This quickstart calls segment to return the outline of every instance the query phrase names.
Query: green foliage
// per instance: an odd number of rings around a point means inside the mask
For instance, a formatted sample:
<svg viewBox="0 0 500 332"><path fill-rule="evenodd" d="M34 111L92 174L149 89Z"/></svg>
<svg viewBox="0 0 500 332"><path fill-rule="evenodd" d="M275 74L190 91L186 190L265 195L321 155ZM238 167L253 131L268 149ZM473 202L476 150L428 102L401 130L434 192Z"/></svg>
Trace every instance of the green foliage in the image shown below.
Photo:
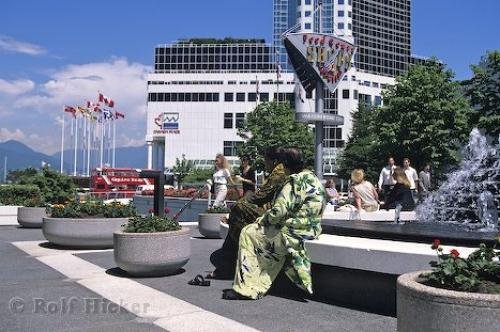
<svg viewBox="0 0 500 332"><path fill-rule="evenodd" d="M486 133L496 138L500 133L500 51L491 51L486 54L477 65L472 65L471 68L474 74L473 78L464 82L466 92L474 109L470 116L470 122L472 126L485 129Z"/></svg>
<svg viewBox="0 0 500 332"><path fill-rule="evenodd" d="M296 122L294 118L294 112L288 103L264 102L258 105L253 112L248 113L243 125L238 131L238 135L246 141L239 147L238 152L239 156L246 155L256 162L254 162L255 169L263 170L263 159L262 155L267 148L275 146L296 146L301 148L308 165L313 165L314 147L314 136L312 130L305 124Z"/></svg>
<svg viewBox="0 0 500 332"><path fill-rule="evenodd" d="M124 218L134 216L136 215L135 207L131 205L125 205L118 202L113 202L109 204L105 204L101 201L90 200L82 203L74 202L74 201L64 205L60 204L53 205L51 208L51 216L55 218L87 218L91 217L102 218Z"/></svg>
<svg viewBox="0 0 500 332"><path fill-rule="evenodd" d="M176 177L177 181L178 189L180 189L184 180L185 177L189 174L193 167L192 161L190 160L186 160L185 156L183 153L182 158L183 159L176 158L176 163L174 167L173 166L173 171Z"/></svg>
<svg viewBox="0 0 500 332"><path fill-rule="evenodd" d="M71 178L71 177L61 174L47 167L46 167L34 174L30 171L26 170L27 172L21 176L18 181L19 184L35 185L39 188L42 194L42 199L45 203L52 204L62 204L73 199L75 192L75 187Z"/></svg>
<svg viewBox="0 0 500 332"><path fill-rule="evenodd" d="M443 254L443 250L439 245L439 241L435 240L436 245L431 246L437 251L438 258L438 262L432 262L433 272L420 275L424 284L435 287L459 291L490 293L500 294L500 266L498 259L500 256L500 251L495 250L495 247L491 247L481 244L479 249L470 254L466 259L459 257L459 253L456 249L451 250L450 254Z"/></svg>
<svg viewBox="0 0 500 332"><path fill-rule="evenodd" d="M388 155L393 155L398 163L405 157L410 158L413 167L418 170L423 168L425 162L431 162L436 173L441 173L446 167L457 164L459 160L458 146L466 141L470 130L467 119L471 110L467 101L461 93L459 83L452 81L454 74L435 61L430 61L425 64L412 66L408 73L396 79L396 85L390 87L384 93L384 106L379 109L376 116L374 129L378 137L376 155L374 160L380 160L384 162Z"/></svg>
<svg viewBox="0 0 500 332"><path fill-rule="evenodd" d="M220 206L212 206L206 210L206 213L213 214L226 214L230 212L230 210L228 207Z"/></svg>
<svg viewBox="0 0 500 332"><path fill-rule="evenodd" d="M0 205L14 205L30 207L43 207L45 206L42 200L40 189L36 186L32 185L4 185L0 187Z"/></svg>
<svg viewBox="0 0 500 332"><path fill-rule="evenodd" d="M363 103L359 103L358 110L352 113L353 129L346 146L340 157L339 175L344 178L350 178L350 174L352 170L357 168L365 170L366 179L373 183L378 180L378 174L381 168L380 161L372 159L377 155L376 151L377 131L374 126L374 120L376 115L377 109L371 107Z"/></svg>
<svg viewBox="0 0 500 332"><path fill-rule="evenodd" d="M204 185L205 184L207 179L211 179L213 174L213 169L193 169L184 179L184 183L195 184L200 184Z"/></svg>
<svg viewBox="0 0 500 332"><path fill-rule="evenodd" d="M145 217L139 216L135 216L129 219L128 223L124 227L124 232L129 233L149 233L160 232L177 231L181 229L181 227L177 221L172 218L168 217L160 217L152 215L149 215Z"/></svg>
<svg viewBox="0 0 500 332"><path fill-rule="evenodd" d="M34 168L30 167L27 168L23 170L12 170L8 172L7 177L7 182L10 183L18 183L18 182L21 178L26 176L29 177L35 176L38 172L38 170Z"/></svg>

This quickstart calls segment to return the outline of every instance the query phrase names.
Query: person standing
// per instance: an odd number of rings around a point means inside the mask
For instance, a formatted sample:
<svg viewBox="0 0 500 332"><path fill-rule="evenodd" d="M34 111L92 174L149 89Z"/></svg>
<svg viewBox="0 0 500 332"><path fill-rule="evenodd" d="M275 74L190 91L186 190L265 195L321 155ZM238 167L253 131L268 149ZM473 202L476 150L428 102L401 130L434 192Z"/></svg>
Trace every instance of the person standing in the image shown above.
<svg viewBox="0 0 500 332"><path fill-rule="evenodd" d="M419 197L422 202L428 195L431 189L431 167L429 163L425 164L424 168L419 174Z"/></svg>
<svg viewBox="0 0 500 332"><path fill-rule="evenodd" d="M379 195L381 200L383 200L387 194L391 191L396 183L393 177L393 174L396 167L393 157L389 157L387 161L387 165L382 169L379 176L378 185Z"/></svg>
<svg viewBox="0 0 500 332"><path fill-rule="evenodd" d="M215 160L215 171L213 175L213 179L214 193L216 197L213 206L216 207L226 206L225 201L228 189L227 186L228 183L235 185L231 178L231 174L229 170L229 164L226 158L221 154L217 154Z"/></svg>
<svg viewBox="0 0 500 332"><path fill-rule="evenodd" d="M395 168L393 176L396 181L396 184L390 192L386 195L386 199L381 208L386 209L396 209L398 205L401 205L402 211L412 211L415 207L415 203L410 190L410 183L403 169L399 167Z"/></svg>
<svg viewBox="0 0 500 332"><path fill-rule="evenodd" d="M241 156L240 174L237 178L242 181L243 195L244 196L249 192L255 192L255 170L251 167L250 162L250 160L248 156L243 156L242 158Z"/></svg>
<svg viewBox="0 0 500 332"><path fill-rule="evenodd" d="M417 197L417 192L418 184L419 180L417 172L414 168L410 166L410 162L409 158L404 158L403 161L403 168L406 175L410 184L410 190L411 190L414 201L416 201Z"/></svg>

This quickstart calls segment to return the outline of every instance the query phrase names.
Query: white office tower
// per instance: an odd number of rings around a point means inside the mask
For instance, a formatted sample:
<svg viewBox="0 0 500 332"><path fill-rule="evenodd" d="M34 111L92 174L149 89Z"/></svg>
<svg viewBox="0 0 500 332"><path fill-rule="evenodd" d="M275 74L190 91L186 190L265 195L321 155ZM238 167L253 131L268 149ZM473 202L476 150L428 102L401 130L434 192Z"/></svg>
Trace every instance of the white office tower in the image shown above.
<svg viewBox="0 0 500 332"><path fill-rule="evenodd" d="M258 102L270 101L278 99L277 91L281 101L289 100L294 105L294 74L290 72L282 72L278 81L272 46L265 44L263 40L231 39L218 40L212 39L189 39L169 45L160 45L155 48L155 71L148 76L147 129L146 139L148 146L148 167L156 169L170 168L175 165L175 160L183 156L194 161L196 167L205 168L213 167L213 161L217 153L222 153L232 162L237 161L236 148L243 141L237 134L237 130L248 112L253 111Z"/></svg>
<svg viewBox="0 0 500 332"><path fill-rule="evenodd" d="M391 1L375 0L273 0L274 36L273 44L278 52L278 59L284 69L291 70L281 39L275 39L291 29L295 32L317 32L333 34L355 44L358 48L353 67L339 84L335 93L325 92L324 112L338 114L344 116L344 125L336 127L325 126L324 157L324 173L334 173L338 149L343 148L352 128L351 112L357 110L359 102L377 106L382 104L381 92L388 85L394 84L394 77L406 71L412 59L410 55L410 0L395 0ZM304 90L296 87L296 110L301 111L314 111L314 94L305 97Z"/></svg>

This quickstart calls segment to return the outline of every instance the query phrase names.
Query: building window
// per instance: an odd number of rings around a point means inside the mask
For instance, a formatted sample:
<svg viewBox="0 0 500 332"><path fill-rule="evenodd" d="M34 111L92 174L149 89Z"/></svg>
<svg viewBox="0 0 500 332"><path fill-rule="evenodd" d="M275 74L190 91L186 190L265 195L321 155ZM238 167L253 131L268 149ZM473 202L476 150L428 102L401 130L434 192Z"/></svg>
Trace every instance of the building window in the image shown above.
<svg viewBox="0 0 500 332"><path fill-rule="evenodd" d="M224 141L224 143L223 152L224 156L237 156L237 149L242 143L243 142L233 141Z"/></svg>
<svg viewBox="0 0 500 332"><path fill-rule="evenodd" d="M382 100L381 96L375 96L375 100L374 102L375 106L381 106L382 104Z"/></svg>
<svg viewBox="0 0 500 332"><path fill-rule="evenodd" d="M269 93L260 93L260 101L264 102L268 102L269 100Z"/></svg>
<svg viewBox="0 0 500 332"><path fill-rule="evenodd" d="M245 118L245 113L236 113L235 120L235 128L240 129L238 128L243 128L243 126Z"/></svg>
<svg viewBox="0 0 500 332"><path fill-rule="evenodd" d="M344 23L343 22L339 22L338 24L338 28L339 30L343 30L344 28Z"/></svg>
<svg viewBox="0 0 500 332"><path fill-rule="evenodd" d="M256 93L248 93L248 101L251 102L255 102L256 100Z"/></svg>
<svg viewBox="0 0 500 332"><path fill-rule="evenodd" d="M306 30L310 30L311 28L311 23L305 23L304 28Z"/></svg>
<svg viewBox="0 0 500 332"><path fill-rule="evenodd" d="M227 129L232 129L233 127L233 113L224 113L224 128Z"/></svg>
<svg viewBox="0 0 500 332"><path fill-rule="evenodd" d="M342 98L345 99L349 99L350 95L350 93L348 89L344 89L342 92Z"/></svg>
<svg viewBox="0 0 500 332"><path fill-rule="evenodd" d="M236 101L239 102L244 102L245 100L245 93L236 93Z"/></svg>
<svg viewBox="0 0 500 332"><path fill-rule="evenodd" d="M338 0L338 3L339 5L343 5L344 4L344 0Z"/></svg>
<svg viewBox="0 0 500 332"><path fill-rule="evenodd" d="M224 101L227 102L232 102L233 100L233 93L225 93L224 96Z"/></svg>
<svg viewBox="0 0 500 332"><path fill-rule="evenodd" d="M305 11L305 17L310 17L311 15L311 11Z"/></svg>
<svg viewBox="0 0 500 332"><path fill-rule="evenodd" d="M305 0L305 5L311 5L311 0Z"/></svg>
<svg viewBox="0 0 500 332"><path fill-rule="evenodd" d="M344 11L343 10L339 10L338 12L338 16L340 17L344 17Z"/></svg>
<svg viewBox="0 0 500 332"><path fill-rule="evenodd" d="M356 101L358 98L358 90L354 90L353 93L353 97Z"/></svg>

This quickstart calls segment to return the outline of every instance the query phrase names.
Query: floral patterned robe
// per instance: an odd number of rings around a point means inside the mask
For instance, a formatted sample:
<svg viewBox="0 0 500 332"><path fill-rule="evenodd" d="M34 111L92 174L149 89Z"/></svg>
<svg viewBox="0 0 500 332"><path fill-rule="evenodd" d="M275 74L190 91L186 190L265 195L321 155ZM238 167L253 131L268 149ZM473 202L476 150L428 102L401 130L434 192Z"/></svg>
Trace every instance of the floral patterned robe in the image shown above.
<svg viewBox="0 0 500 332"><path fill-rule="evenodd" d="M323 185L311 171L305 170L300 173L291 175L287 180L281 191L275 198L273 205L262 217L258 218L256 223L247 226L241 231L239 246L239 254L233 288L236 292L254 299L262 297L268 290L281 269L284 268L288 277L300 287L312 294L311 265L310 260L304 245L305 240L316 239L321 233L321 216L326 203L326 197Z"/></svg>

